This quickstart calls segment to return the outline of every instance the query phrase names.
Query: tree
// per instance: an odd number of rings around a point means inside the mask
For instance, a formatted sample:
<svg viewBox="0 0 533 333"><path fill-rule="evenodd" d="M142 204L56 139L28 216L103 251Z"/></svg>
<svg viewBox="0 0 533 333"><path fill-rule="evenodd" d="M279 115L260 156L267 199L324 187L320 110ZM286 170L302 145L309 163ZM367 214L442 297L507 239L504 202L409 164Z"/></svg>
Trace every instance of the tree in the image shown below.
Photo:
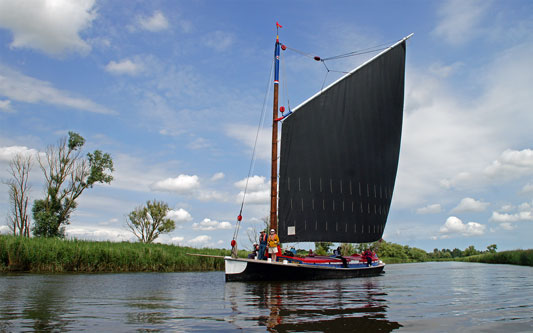
<svg viewBox="0 0 533 333"><path fill-rule="evenodd" d="M48 237L64 237L65 225L70 224L70 216L77 206L76 201L86 188L91 188L97 183L108 183L112 182L113 162L109 154L97 150L84 156L82 154L82 148L85 142L85 138L74 132L69 132L68 137L61 138L57 145L48 147L44 158L39 157L38 161L45 178L46 197L35 201L32 211L34 218L34 235Z"/></svg>
<svg viewBox="0 0 533 333"><path fill-rule="evenodd" d="M466 257L479 254L479 250L478 252L473 245L471 245L463 251L463 255Z"/></svg>
<svg viewBox="0 0 533 333"><path fill-rule="evenodd" d="M144 243L152 243L161 233L169 233L175 229L175 221L165 217L170 210L168 204L154 200L152 201L147 201L146 206L137 207L136 209L129 213L126 223L128 227L139 240Z"/></svg>
<svg viewBox="0 0 533 333"><path fill-rule="evenodd" d="M487 247L487 251L490 253L495 253L498 251L496 251L497 249L497 245L496 244L492 244L488 246Z"/></svg>
<svg viewBox="0 0 533 333"><path fill-rule="evenodd" d="M333 244L332 242L315 242L315 250L316 254L321 255L327 255L330 249Z"/></svg>
<svg viewBox="0 0 533 333"><path fill-rule="evenodd" d="M341 249L341 255L345 256L349 256L356 252L355 249L354 245L350 243L343 243L340 245Z"/></svg>
<svg viewBox="0 0 533 333"><path fill-rule="evenodd" d="M255 243L259 243L259 234L261 230L266 230L267 234L268 235L269 235L268 231L270 226L270 216L266 216L261 219L262 224L261 222L258 226L258 224L254 224L250 227L247 230L247 236L251 246Z"/></svg>
<svg viewBox="0 0 533 333"><path fill-rule="evenodd" d="M8 226L14 235L24 236L29 237L30 233L30 220L28 213L29 194L31 187L28 182L29 174L32 167L32 159L31 155L24 155L18 154L13 157L9 164L9 171L11 178L4 183L9 187L9 198L10 210L8 218Z"/></svg>

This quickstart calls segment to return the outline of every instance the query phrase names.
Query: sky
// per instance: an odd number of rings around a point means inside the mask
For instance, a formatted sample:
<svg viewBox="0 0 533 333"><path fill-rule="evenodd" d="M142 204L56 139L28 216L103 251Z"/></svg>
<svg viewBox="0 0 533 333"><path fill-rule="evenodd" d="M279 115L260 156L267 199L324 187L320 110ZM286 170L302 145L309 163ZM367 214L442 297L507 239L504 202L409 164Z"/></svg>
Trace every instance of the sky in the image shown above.
<svg viewBox="0 0 533 333"><path fill-rule="evenodd" d="M494 243L501 250L531 248L533 231L533 14L533 1L261 1L230 0L157 1L65 0L0 0L0 179L8 179L8 163L18 152L36 157L73 130L86 138L85 153L99 149L112 155L115 168L112 184L96 186L83 192L66 232L68 237L111 241L135 240L126 227L127 213L153 199L168 203L177 229L159 237L158 242L198 247L229 248L239 210L257 128L265 100L267 110L271 110L270 75L277 22L281 23L280 39L283 44L308 54L328 57L396 41L414 32L407 45L405 103L400 161L391 209L383 239L431 251L435 248L465 248L472 245L481 250ZM293 108L342 75L326 71L322 64L291 50L282 53L281 104ZM251 228L258 229L269 210L269 138L272 124L266 121L259 133L257 157L251 177L238 240L241 248L249 247L248 234ZM44 197L44 181L36 161L30 175L32 201ZM7 233L8 187L0 184L0 232ZM372 54L329 63L333 70L348 71L367 60Z"/></svg>

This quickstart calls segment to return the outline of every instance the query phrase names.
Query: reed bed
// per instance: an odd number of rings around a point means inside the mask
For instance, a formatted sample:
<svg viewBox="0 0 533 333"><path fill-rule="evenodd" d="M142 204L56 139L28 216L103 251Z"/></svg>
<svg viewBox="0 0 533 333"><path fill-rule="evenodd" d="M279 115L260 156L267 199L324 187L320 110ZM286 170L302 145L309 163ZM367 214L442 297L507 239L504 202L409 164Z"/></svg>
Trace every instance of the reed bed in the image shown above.
<svg viewBox="0 0 533 333"><path fill-rule="evenodd" d="M533 266L533 249L529 249L527 250L521 250L505 251L494 253L486 253L478 255L467 257L457 259L461 261L476 262L484 263L501 264L508 264L529 266Z"/></svg>
<svg viewBox="0 0 533 333"><path fill-rule="evenodd" d="M220 258L190 256L186 253L197 253L223 256L230 255L230 250L205 248L201 249L162 244L150 244L123 242L103 242L46 238L30 238L0 235L0 272L14 271L33 272L171 272L224 270L224 261ZM247 252L241 251L238 255L246 256Z"/></svg>

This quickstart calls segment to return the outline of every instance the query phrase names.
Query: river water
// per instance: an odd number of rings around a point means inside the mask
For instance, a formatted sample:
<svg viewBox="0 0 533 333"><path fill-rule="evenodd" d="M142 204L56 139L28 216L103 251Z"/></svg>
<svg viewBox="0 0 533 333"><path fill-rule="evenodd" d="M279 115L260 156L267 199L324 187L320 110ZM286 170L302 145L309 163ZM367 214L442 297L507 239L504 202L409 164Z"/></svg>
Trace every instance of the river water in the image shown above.
<svg viewBox="0 0 533 333"><path fill-rule="evenodd" d="M385 274L380 277L300 282L252 283L224 283L224 272L194 273L55 274L0 274L0 331L108 331L115 332L148 331L197 331L218 332L249 331L298 332L306 331L325 332L379 331L428 332L533 332L533 267L451 262L387 265Z"/></svg>

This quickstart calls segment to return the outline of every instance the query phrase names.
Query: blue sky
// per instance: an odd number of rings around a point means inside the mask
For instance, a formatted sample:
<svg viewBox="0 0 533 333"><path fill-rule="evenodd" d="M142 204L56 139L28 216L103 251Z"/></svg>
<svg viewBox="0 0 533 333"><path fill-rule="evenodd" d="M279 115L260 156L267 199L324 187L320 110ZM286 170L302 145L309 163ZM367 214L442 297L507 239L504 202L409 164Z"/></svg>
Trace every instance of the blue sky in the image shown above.
<svg viewBox="0 0 533 333"><path fill-rule="evenodd" d="M126 214L151 198L167 202L178 227L171 234L160 237L161 242L195 246L228 247L240 206L239 194L247 174L253 141L267 86L272 58L276 20L283 24L279 39L290 47L321 56L331 56L395 41L413 32L407 51L404 127L398 177L384 239L425 249L476 246L479 250L495 243L501 249L530 248L533 231L533 93L533 4L529 1L236 1L102 1L94 0L18 1L0 0L0 178L7 178L7 164L15 153L38 154L72 130L86 137L86 152L99 149L111 154L115 163L114 182L85 191L66 234L76 238L122 240L134 239L125 227ZM293 108L320 89L326 74L322 65L291 51L284 52L283 91ZM256 167L250 182L250 194L239 238L242 247L248 245L247 229L268 214L269 139L270 123L261 132ZM41 172L35 163L31 176L33 200L44 196ZM368 59L368 55L334 63L334 69L347 71ZM7 186L0 191L0 217L3 222L8 210ZM325 81L332 82L340 74L329 73Z"/></svg>

